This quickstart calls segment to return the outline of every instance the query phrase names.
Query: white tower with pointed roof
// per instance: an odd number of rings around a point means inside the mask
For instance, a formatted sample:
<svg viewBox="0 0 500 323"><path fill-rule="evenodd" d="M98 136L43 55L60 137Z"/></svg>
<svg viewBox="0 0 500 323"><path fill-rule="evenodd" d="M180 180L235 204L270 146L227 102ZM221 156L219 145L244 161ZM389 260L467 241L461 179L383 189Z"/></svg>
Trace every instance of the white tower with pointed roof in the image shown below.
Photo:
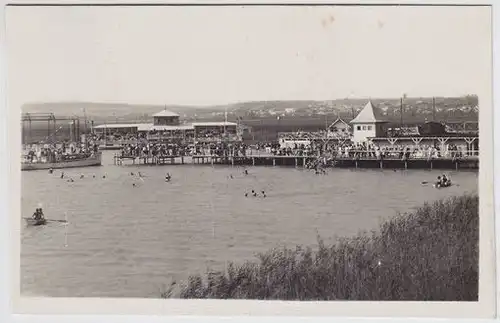
<svg viewBox="0 0 500 323"><path fill-rule="evenodd" d="M371 137L375 137L384 136L385 131L383 125L388 122L379 117L378 111L377 111L370 100L363 109L350 123L353 127L353 134L352 141L356 143L361 143L367 141L367 139Z"/></svg>

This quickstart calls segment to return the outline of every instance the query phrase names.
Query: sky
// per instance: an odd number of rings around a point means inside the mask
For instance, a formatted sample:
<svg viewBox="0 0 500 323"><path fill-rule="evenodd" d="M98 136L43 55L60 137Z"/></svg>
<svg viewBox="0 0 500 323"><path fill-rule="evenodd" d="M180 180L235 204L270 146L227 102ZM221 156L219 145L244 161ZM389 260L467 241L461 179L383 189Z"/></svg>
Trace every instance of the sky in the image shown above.
<svg viewBox="0 0 500 323"><path fill-rule="evenodd" d="M411 96L455 96L478 93L484 90L491 64L491 13L488 7L324 7L261 7L257 6L203 7L130 7L7 7L6 15L8 80L7 85L9 103L18 106L30 102L81 101L147 104L211 105L247 101L288 100L327 100L350 97L400 97L404 94Z"/></svg>

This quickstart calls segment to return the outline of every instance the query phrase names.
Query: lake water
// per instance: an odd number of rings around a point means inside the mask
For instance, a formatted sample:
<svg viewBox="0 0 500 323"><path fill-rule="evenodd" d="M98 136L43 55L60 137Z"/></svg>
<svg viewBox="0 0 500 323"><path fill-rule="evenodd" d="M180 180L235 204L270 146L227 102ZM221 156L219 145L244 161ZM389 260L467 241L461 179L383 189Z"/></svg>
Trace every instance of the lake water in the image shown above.
<svg viewBox="0 0 500 323"><path fill-rule="evenodd" d="M477 172L450 172L453 182L460 185L438 190L420 182L434 180L440 173L436 171L412 171L330 169L327 175L316 175L311 171L298 168L262 167L248 167L249 175L245 176L241 167L189 165L179 166L113 166L112 152L104 152L102 167L64 170L76 180L72 183L59 178L61 172L57 170L50 176L47 171L22 172L22 216L30 216L37 207L42 207L47 218L64 219L66 214L70 223L66 226L56 223L38 227L26 227L22 223L21 236L21 291L23 295L105 297L159 297L162 287L173 279L184 279L191 273L205 272L207 268L223 269L227 261L241 261L252 259L256 253L265 251L274 246L293 246L300 244L315 246L318 232L327 242L337 236L355 235L361 230L376 229L381 221L401 212L410 211L428 201L469 192L478 192ZM253 189L266 192L267 198L244 197L244 193ZM129 174L138 170L146 177L142 180ZM173 177L171 182L164 182L164 176L169 171Z"/></svg>

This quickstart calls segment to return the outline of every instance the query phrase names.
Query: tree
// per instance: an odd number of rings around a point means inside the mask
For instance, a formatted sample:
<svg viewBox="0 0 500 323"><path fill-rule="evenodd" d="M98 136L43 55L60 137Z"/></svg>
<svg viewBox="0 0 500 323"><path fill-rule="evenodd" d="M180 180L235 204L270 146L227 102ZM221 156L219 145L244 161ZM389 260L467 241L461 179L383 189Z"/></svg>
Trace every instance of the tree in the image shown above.
<svg viewBox="0 0 500 323"><path fill-rule="evenodd" d="M478 106L478 96L476 95L467 95L464 97L465 103L469 107L473 108Z"/></svg>

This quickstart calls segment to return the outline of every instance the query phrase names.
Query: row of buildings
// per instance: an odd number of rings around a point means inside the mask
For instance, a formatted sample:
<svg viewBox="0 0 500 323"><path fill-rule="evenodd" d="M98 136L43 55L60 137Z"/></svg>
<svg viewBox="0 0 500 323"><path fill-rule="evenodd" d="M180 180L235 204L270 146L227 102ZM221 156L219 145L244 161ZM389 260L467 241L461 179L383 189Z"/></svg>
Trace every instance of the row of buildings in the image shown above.
<svg viewBox="0 0 500 323"><path fill-rule="evenodd" d="M468 154L472 154L477 155L479 150L478 131L458 131L450 129L443 123L431 121L409 126L403 126L398 124L394 124L384 119L379 110L375 107L371 101L368 102L358 115L351 121L347 122L339 118L332 123L325 131L316 133L282 133L279 137L280 146L292 146L296 144L307 144L313 141L325 141L342 144L346 143L353 144L372 144L382 148L409 147L419 148L426 147L433 147L438 148L442 151L453 149L459 150Z"/></svg>
<svg viewBox="0 0 500 323"><path fill-rule="evenodd" d="M278 137L279 144L283 147L299 144L309 145L312 141L319 140L343 144L361 144L365 143L374 144L380 147L410 146L419 147L425 146L440 147L457 147L464 151L478 152L478 132L460 132L449 129L443 124L433 121L411 126L403 126L386 121L380 112L369 100L366 105L354 119L348 122L339 118L329 125L324 131L303 133L299 132L291 133L280 133ZM106 124L95 126L92 131L105 137L112 135L135 135L153 140L182 140L191 142L218 141L224 140L231 141L241 141L246 127L241 124L227 121L217 122L204 122L182 123L178 114L167 110L163 110L153 115L153 123L125 124Z"/></svg>

